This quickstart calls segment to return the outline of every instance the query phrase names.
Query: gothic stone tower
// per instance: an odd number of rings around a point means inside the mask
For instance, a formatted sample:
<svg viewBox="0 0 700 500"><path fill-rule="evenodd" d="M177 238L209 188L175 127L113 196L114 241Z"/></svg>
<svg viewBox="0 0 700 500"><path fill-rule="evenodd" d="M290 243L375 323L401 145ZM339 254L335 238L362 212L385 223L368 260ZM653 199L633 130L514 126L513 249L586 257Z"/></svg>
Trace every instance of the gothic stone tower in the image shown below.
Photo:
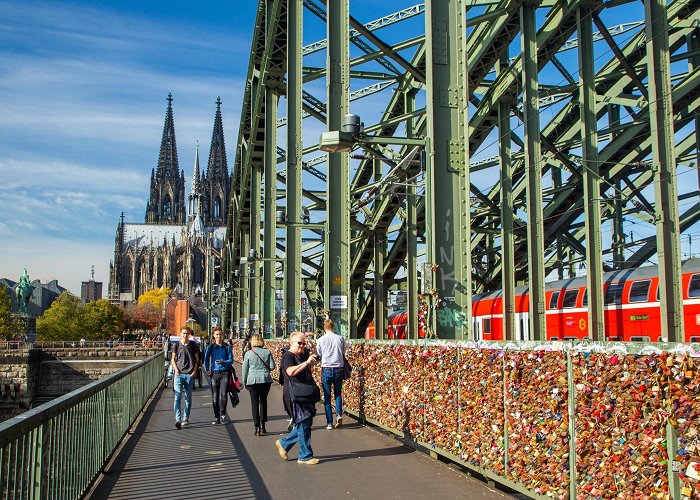
<svg viewBox="0 0 700 500"><path fill-rule="evenodd" d="M226 226L227 218L231 180L228 169L226 155L221 109L221 100L219 96L216 102L217 107L215 117L206 176L202 181L202 216L205 226Z"/></svg>
<svg viewBox="0 0 700 500"><path fill-rule="evenodd" d="M169 95L164 127L157 168L151 175L150 198L147 204L145 222L159 224L186 224L186 216L185 187L184 173L179 168L172 107L172 94Z"/></svg>

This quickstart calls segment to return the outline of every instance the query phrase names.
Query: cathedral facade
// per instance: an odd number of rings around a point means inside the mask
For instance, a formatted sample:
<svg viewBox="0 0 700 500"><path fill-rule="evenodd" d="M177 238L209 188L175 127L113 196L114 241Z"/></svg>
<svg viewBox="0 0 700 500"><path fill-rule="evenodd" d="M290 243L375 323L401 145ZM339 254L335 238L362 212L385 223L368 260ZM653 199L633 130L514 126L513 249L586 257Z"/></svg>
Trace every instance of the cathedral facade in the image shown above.
<svg viewBox="0 0 700 500"><path fill-rule="evenodd" d="M219 283L221 278L221 259L229 207L231 177L228 170L221 112L221 100L217 98L212 137L206 172L200 173L199 146L196 147L190 194L185 197L185 175L179 166L171 94L169 97L157 167L151 171L149 199L147 203L144 223L126 222L122 213L116 230L114 259L110 264L109 298L112 303L124 305L134 301L146 291L163 287L173 289L181 297L194 297L207 291L208 282Z"/></svg>

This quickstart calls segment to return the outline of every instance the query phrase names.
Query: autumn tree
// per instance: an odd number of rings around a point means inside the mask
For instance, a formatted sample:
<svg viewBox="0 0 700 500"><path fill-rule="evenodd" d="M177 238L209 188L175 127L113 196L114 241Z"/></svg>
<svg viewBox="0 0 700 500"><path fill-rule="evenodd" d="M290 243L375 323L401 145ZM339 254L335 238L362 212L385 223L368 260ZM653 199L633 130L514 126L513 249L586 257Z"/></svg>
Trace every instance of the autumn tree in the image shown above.
<svg viewBox="0 0 700 500"><path fill-rule="evenodd" d="M162 310L150 302L143 302L145 303L131 304L125 310L125 322L127 327L132 330L142 329L149 330L157 328L162 322L163 315Z"/></svg>
<svg viewBox="0 0 700 500"><path fill-rule="evenodd" d="M168 288L160 288L147 291L138 297L138 305L149 303L153 305L157 308L162 310L163 306L165 302L169 297L172 290Z"/></svg>
<svg viewBox="0 0 700 500"><path fill-rule="evenodd" d="M79 340L83 335L83 309L80 305L80 299L65 290L37 320L37 340Z"/></svg>

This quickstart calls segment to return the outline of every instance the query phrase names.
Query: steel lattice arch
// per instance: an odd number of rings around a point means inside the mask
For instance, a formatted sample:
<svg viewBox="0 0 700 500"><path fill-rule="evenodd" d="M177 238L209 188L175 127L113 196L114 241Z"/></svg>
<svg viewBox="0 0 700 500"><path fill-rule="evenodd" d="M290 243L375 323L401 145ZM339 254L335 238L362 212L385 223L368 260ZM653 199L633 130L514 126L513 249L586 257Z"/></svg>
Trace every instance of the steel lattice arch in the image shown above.
<svg viewBox="0 0 700 500"><path fill-rule="evenodd" d="M603 339L603 272L658 262L663 335L670 340L682 338L683 320L680 287L681 244L699 221L697 158L700 127L698 0L592 1L478 1L376 2L373 19L356 19L350 0L259 0L234 163L224 265L227 278L224 293L226 327L262 328L269 336L312 326L319 315L330 315L348 337L358 337L373 320L377 333L385 328L388 290L406 289L410 337L417 334L419 317L427 318L430 333L440 338L472 339L471 306L474 294L503 290L505 338L514 338L513 291L516 285L529 286L530 338L545 339L545 280L587 274L590 338ZM364 125L358 131L345 123L348 113L359 115ZM435 307L450 318L447 322L436 321Z"/></svg>

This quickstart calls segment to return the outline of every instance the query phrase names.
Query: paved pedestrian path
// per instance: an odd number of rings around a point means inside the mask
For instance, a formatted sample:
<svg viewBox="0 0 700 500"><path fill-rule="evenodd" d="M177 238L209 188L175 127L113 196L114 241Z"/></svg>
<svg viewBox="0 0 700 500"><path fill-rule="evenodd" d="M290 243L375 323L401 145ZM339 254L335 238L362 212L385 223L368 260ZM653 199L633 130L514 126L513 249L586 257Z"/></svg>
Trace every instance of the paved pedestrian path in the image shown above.
<svg viewBox="0 0 700 500"><path fill-rule="evenodd" d="M502 499L511 497L489 488L483 483L404 445L390 436L347 417L342 429L326 430L321 403L313 428L311 441L315 455L322 462L315 466L296 464L298 446L292 449L287 463L280 458L273 442L286 432L287 418L282 405L282 387L274 383L269 396L269 419L266 436L255 437L248 391L241 391L241 405L227 411L234 423L214 427L209 386L194 391L190 425L178 430L174 427L173 394L171 387L159 390L130 437L111 464L90 498L123 500L148 499L315 499L327 498L364 499L457 498Z"/></svg>

